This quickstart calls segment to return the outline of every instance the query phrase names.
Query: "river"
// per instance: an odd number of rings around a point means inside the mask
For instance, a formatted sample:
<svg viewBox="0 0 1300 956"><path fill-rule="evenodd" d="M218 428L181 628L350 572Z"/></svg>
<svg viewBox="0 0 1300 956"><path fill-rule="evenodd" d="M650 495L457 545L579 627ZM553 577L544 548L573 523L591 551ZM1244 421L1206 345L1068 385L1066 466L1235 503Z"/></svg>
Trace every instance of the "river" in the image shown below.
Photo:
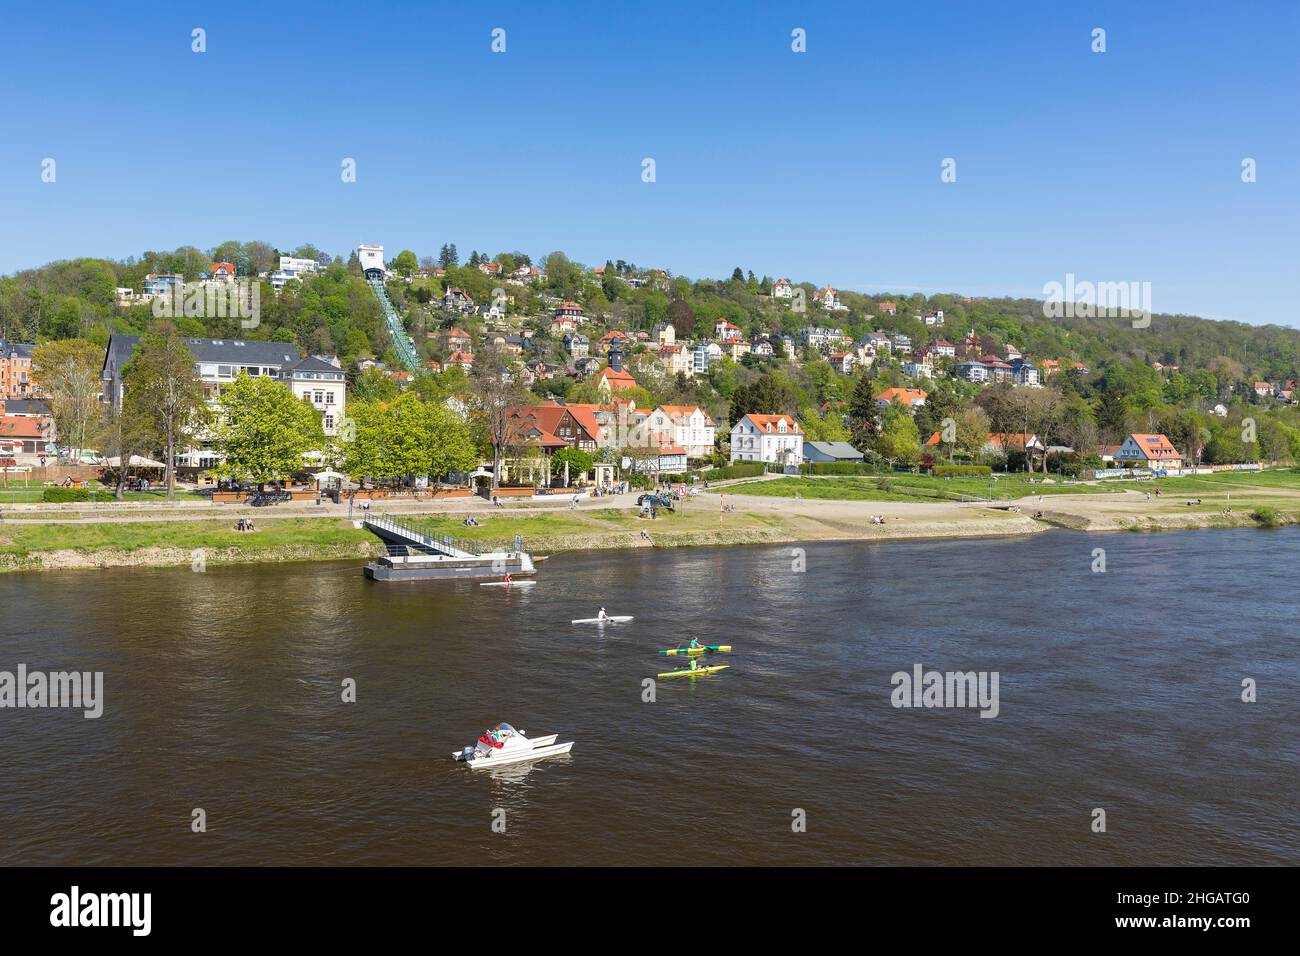
<svg viewBox="0 0 1300 956"><path fill-rule="evenodd" d="M560 554L542 564L537 588L509 591L470 584L377 584L363 579L360 562L0 574L0 669L103 671L104 715L86 720L78 709L0 709L0 864L1299 864L1300 601L1296 586L1300 529L1094 535L1057 531L1019 539L806 544L802 558L788 546ZM891 675L925 669L998 673L998 716L988 719L972 708L894 708ZM570 756L478 774L448 756L498 721L577 742ZM692 637L734 647L727 670L706 679L659 681L649 703L642 682L673 661L654 652ZM601 607L636 619L622 626L569 625ZM1257 701L1241 701L1244 678L1257 682ZM192 832L194 809L204 810L207 832ZM342 701L344 680L356 681L356 702ZM1106 832L1092 832L1096 808L1104 809Z"/></svg>

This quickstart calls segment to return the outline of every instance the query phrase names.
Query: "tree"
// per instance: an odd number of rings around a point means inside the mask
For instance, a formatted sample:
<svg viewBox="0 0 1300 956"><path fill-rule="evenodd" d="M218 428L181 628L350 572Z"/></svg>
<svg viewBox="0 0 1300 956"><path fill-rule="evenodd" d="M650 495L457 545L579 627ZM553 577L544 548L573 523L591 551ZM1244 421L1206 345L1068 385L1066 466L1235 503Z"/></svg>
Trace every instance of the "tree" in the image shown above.
<svg viewBox="0 0 1300 956"><path fill-rule="evenodd" d="M142 455L153 448L155 438L149 409L140 407L143 399L134 392L127 392L120 406L114 410L110 410L101 429L100 452L104 458L119 458L119 466L116 473L115 498L121 501L125 496L125 486L131 471L131 458L136 455Z"/></svg>
<svg viewBox="0 0 1300 956"><path fill-rule="evenodd" d="M391 401L355 401L349 411L351 425L349 438L343 445L344 469L355 477L404 479L413 476L441 476L458 471L468 471L478 463L478 457L468 425L441 403L424 401L414 392L407 392Z"/></svg>
<svg viewBox="0 0 1300 956"><path fill-rule="evenodd" d="M442 246L438 261L440 266L445 269L456 268L459 264L458 252L454 243L449 243Z"/></svg>
<svg viewBox="0 0 1300 956"><path fill-rule="evenodd" d="M104 360L103 349L83 339L68 339L39 345L33 350L32 361L35 381L47 395L59 440L60 451L65 454L69 448L83 449L99 422L101 411L99 397L102 387L98 376Z"/></svg>
<svg viewBox="0 0 1300 956"><path fill-rule="evenodd" d="M848 406L848 417L857 425L875 420L876 411L875 390L873 380L864 374L859 376L855 384L853 393Z"/></svg>
<svg viewBox="0 0 1300 956"><path fill-rule="evenodd" d="M989 420L987 414L978 405L960 411L955 418L955 448L967 457L976 458L989 439Z"/></svg>
<svg viewBox="0 0 1300 956"><path fill-rule="evenodd" d="M250 377L242 372L235 381L224 388L218 402L218 418L213 430L213 446L224 458L214 471L221 476L261 483L289 478L303 467L306 453L325 445L319 414L306 399L299 400L284 384L267 377Z"/></svg>
<svg viewBox="0 0 1300 956"><path fill-rule="evenodd" d="M881 431L875 443L875 451L892 466L895 462L913 464L920 459L920 446L919 431L911 415L900 405L893 403L882 413Z"/></svg>
<svg viewBox="0 0 1300 956"><path fill-rule="evenodd" d="M527 394L511 375L503 357L485 351L479 355L473 380L470 405L474 419L492 450L493 458L493 485L499 486L501 478L501 463L506 450L516 443L510 409L527 403Z"/></svg>
<svg viewBox="0 0 1300 956"><path fill-rule="evenodd" d="M801 404L801 397L797 389L783 371L761 373L752 383L735 388L731 403L731 420L736 421L748 413L797 415Z"/></svg>
<svg viewBox="0 0 1300 956"><path fill-rule="evenodd" d="M694 332L696 321L694 310L684 299L676 298L669 304L668 311L669 322L673 325L677 339L684 340L690 339Z"/></svg>
<svg viewBox="0 0 1300 956"><path fill-rule="evenodd" d="M591 470L594 464L592 455L576 447L570 446L558 450L551 457L551 466L553 470L563 471L567 463L568 469L568 474L571 480Z"/></svg>
<svg viewBox="0 0 1300 956"><path fill-rule="evenodd" d="M392 263L393 270L402 276L408 277L415 273L419 267L418 259L415 253L410 250L404 250L395 257Z"/></svg>
<svg viewBox="0 0 1300 956"><path fill-rule="evenodd" d="M151 333L142 339L135 354L123 371L124 387L127 393L137 392L133 405L139 414L147 416L158 443L165 451L167 498L175 497L174 461L178 448L187 447L189 441L205 424L208 418L203 386L194 367L194 358L187 344L170 322L159 322Z"/></svg>

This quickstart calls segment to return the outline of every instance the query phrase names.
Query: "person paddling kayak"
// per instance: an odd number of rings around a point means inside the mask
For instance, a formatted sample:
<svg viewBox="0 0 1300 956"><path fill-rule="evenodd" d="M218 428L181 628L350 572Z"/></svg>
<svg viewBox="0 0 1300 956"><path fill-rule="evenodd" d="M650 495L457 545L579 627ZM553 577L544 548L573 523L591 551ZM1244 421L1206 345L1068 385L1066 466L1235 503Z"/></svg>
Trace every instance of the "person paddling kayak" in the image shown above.
<svg viewBox="0 0 1300 956"><path fill-rule="evenodd" d="M604 607L601 607L596 618L601 621L607 620L608 616Z"/></svg>

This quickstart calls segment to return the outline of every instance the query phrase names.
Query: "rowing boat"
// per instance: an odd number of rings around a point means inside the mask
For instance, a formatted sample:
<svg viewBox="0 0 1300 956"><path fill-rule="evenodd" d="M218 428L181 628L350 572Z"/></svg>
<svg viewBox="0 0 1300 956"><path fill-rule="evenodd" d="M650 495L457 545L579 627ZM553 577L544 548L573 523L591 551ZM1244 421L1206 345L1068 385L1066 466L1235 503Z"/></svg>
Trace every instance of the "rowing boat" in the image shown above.
<svg viewBox="0 0 1300 956"><path fill-rule="evenodd" d="M662 678L686 676L697 676L711 674L727 668L731 665L716 665L712 666L681 670L657 674L657 678Z"/></svg>
<svg viewBox="0 0 1300 956"><path fill-rule="evenodd" d="M660 650L659 653L669 656L683 656L696 657L708 652L730 652L732 649L730 645L719 645L715 646L706 646L679 648Z"/></svg>
<svg viewBox="0 0 1300 956"><path fill-rule="evenodd" d="M512 581L508 582L504 581L496 582L481 582L479 586L492 587L530 587L535 586L538 582L530 580L524 581Z"/></svg>
<svg viewBox="0 0 1300 956"><path fill-rule="evenodd" d="M608 616L604 618L575 619L570 622L573 624L586 623L619 623L633 620L633 616Z"/></svg>

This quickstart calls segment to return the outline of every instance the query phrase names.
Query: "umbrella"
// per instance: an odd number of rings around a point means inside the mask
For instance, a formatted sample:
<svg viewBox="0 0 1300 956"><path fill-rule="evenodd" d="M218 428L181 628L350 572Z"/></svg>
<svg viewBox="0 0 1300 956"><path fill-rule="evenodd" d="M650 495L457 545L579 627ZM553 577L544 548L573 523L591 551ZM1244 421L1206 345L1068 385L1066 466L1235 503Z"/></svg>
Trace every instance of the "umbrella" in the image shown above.
<svg viewBox="0 0 1300 956"><path fill-rule="evenodd" d="M166 467L164 463L133 454L129 459L129 467L144 468L156 468L161 469ZM114 468L120 467L121 460L120 456L114 456L109 458L103 459L102 463Z"/></svg>
<svg viewBox="0 0 1300 956"><path fill-rule="evenodd" d="M313 474L312 477L319 482L347 478L345 474L336 471L331 468L327 468Z"/></svg>

